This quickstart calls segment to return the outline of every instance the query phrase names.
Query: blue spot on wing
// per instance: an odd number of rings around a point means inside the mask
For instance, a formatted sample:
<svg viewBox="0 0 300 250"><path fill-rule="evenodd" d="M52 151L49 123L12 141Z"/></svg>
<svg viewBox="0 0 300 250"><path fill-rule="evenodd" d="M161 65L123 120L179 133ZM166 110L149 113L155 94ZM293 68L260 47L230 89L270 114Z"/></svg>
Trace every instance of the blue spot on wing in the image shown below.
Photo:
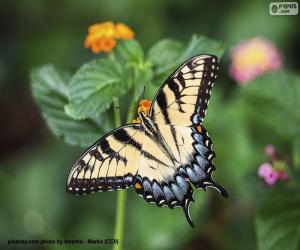
<svg viewBox="0 0 300 250"><path fill-rule="evenodd" d="M193 138L198 142L204 144L201 142L205 141L203 139L203 136L201 134L197 133L193 133Z"/></svg>
<svg viewBox="0 0 300 250"><path fill-rule="evenodd" d="M200 180L204 179L207 175L204 171L204 169L200 166L195 164L193 165L194 167L194 171L200 179Z"/></svg>
<svg viewBox="0 0 300 250"><path fill-rule="evenodd" d="M158 198L164 197L163 191L162 190L159 185L155 182L154 182L152 186L153 194L155 198L156 199L160 199Z"/></svg>
<svg viewBox="0 0 300 250"><path fill-rule="evenodd" d="M168 186L164 186L163 189L165 196L167 200L168 201L169 201L173 198L174 198L173 192L172 192Z"/></svg>
<svg viewBox="0 0 300 250"><path fill-rule="evenodd" d="M197 114L193 116L192 121L194 124L198 124L200 120L200 116L201 115Z"/></svg>
<svg viewBox="0 0 300 250"><path fill-rule="evenodd" d="M205 146L198 143L194 145L195 148L199 154L203 157L205 157L206 152L207 153L209 149L208 150Z"/></svg>
<svg viewBox="0 0 300 250"><path fill-rule="evenodd" d="M197 155L196 158L197 161L199 166L203 169L207 169L205 168L209 165L209 161L208 161L204 158L199 155Z"/></svg>

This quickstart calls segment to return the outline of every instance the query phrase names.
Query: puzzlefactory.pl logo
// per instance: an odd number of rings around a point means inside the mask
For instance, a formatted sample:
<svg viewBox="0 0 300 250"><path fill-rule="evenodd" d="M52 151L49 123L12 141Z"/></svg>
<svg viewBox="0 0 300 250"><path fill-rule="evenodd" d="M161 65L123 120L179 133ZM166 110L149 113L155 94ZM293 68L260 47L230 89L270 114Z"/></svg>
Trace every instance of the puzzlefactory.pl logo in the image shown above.
<svg viewBox="0 0 300 250"><path fill-rule="evenodd" d="M271 2L269 5L269 14L272 15L298 15L298 2Z"/></svg>

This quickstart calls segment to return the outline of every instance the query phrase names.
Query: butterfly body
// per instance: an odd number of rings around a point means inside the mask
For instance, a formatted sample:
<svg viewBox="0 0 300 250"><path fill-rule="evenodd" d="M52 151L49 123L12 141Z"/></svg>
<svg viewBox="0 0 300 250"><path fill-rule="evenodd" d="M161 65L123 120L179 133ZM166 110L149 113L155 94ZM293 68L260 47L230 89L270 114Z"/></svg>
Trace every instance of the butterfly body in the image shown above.
<svg viewBox="0 0 300 250"><path fill-rule="evenodd" d="M139 112L140 124L130 124L116 129L103 137L87 150L74 165L69 174L67 185L67 191L74 194L82 194L100 191L109 191L134 186L136 192L148 202L155 203L158 207L167 206L172 209L177 206L182 208L190 225L194 226L189 214L189 204L194 201L192 185L205 191L209 186L217 189L224 197L228 196L225 190L213 180L212 173L215 169L213 162L215 154L212 148L212 142L202 122L205 115L211 90L218 69L217 57L210 55L200 55L189 60L176 70L165 82L155 96L148 116L143 112Z"/></svg>
<svg viewBox="0 0 300 250"><path fill-rule="evenodd" d="M145 135L146 135L152 138L152 139L164 154L171 160L174 165L176 161L176 159L172 153L172 151L168 145L168 144L163 136L160 132L157 124L154 123L150 118L146 116L144 112L140 112L139 115L139 116L141 120L142 127L144 130Z"/></svg>

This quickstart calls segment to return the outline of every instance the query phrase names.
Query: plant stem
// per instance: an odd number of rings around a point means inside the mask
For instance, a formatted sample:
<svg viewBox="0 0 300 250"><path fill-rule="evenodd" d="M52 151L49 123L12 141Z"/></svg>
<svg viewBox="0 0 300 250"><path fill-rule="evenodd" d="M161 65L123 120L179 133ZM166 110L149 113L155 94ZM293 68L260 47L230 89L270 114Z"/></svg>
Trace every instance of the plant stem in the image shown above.
<svg viewBox="0 0 300 250"><path fill-rule="evenodd" d="M125 217L126 203L126 190L119 190L117 196L117 200L116 219L115 230L115 234L114 238L117 239L118 239L118 244L114 244L113 250L121 250L123 245Z"/></svg>
<svg viewBox="0 0 300 250"><path fill-rule="evenodd" d="M117 201L116 216L115 229L114 238L118 240L118 244L114 244L113 250L121 250L122 248L123 243L124 227L125 218L126 202L126 192L127 191L123 190L117 192ZM114 105L114 114L115 126L116 128L121 126L121 118L120 109L115 108L115 107L119 107L119 99L115 97L113 101Z"/></svg>
<svg viewBox="0 0 300 250"><path fill-rule="evenodd" d="M114 245L113 250L121 250L123 245L125 217L126 205L126 192L127 191L123 190L122 191L118 191L117 198L116 220L115 226L115 230L114 239L118 239L119 243ZM114 109L114 114L115 124L116 128L121 126L121 118L120 109ZM134 109L135 105L135 87L134 84L131 91L132 95L132 98L130 103L129 110ZM129 123L132 121L134 115L133 113L129 111L127 114L126 122ZM119 108L119 99L115 98L113 102L114 102L114 107L118 106Z"/></svg>

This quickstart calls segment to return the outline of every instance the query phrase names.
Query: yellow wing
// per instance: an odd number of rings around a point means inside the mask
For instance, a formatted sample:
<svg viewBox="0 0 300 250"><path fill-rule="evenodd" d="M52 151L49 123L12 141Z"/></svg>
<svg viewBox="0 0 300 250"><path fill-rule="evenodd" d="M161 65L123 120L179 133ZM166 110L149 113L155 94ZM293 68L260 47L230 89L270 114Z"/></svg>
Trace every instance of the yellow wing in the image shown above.
<svg viewBox="0 0 300 250"><path fill-rule="evenodd" d="M126 188L132 185L136 177L138 169L142 147L141 142L143 135L143 131L141 125L137 124L132 124L115 129L103 137L87 150L76 162L70 171L67 183L67 192L80 195L100 191L107 191Z"/></svg>
<svg viewBox="0 0 300 250"><path fill-rule="evenodd" d="M202 123L208 105L212 87L217 76L218 66L218 57L211 55L201 55L192 58L177 69L165 82L157 93L152 103L150 111L150 117L155 123L162 124L170 124L178 126L190 126Z"/></svg>

